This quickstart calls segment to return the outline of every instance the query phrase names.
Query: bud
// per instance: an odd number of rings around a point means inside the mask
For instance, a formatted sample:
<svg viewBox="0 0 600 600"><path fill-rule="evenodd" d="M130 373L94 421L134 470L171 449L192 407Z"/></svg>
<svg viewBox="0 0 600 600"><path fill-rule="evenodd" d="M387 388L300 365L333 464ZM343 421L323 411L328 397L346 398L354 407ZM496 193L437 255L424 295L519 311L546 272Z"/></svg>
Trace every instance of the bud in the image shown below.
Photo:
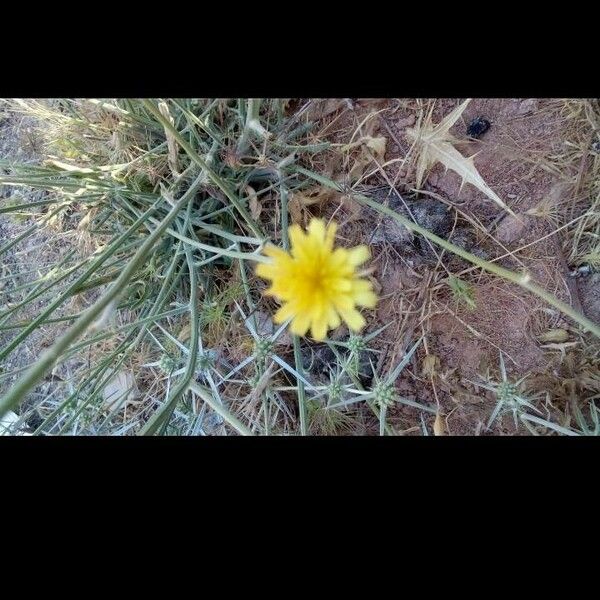
<svg viewBox="0 0 600 600"><path fill-rule="evenodd" d="M395 390L393 384L384 382L379 382L375 387L373 391L374 395L375 401L378 405L383 406L389 407L395 402L396 398Z"/></svg>

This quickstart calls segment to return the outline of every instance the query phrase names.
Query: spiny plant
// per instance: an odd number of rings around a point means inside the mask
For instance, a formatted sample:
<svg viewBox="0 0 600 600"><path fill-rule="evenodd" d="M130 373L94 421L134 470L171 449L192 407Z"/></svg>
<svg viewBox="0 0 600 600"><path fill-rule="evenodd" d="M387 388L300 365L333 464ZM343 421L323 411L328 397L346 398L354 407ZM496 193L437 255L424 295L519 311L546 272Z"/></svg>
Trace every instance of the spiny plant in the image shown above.
<svg viewBox="0 0 600 600"><path fill-rule="evenodd" d="M476 382L470 381L470 383L490 391L496 399L496 403L487 423L488 431L497 419L505 414L512 414L515 427L517 430L520 422L531 434L538 435L529 423L533 423L544 426L568 435L573 435L571 431L563 428L548 420L532 415L531 411L542 414L540 410L533 404L534 398L526 395L521 389L526 376L516 381L512 381L508 378L502 353L500 351L499 358L500 381L494 381L488 373L484 381Z"/></svg>
<svg viewBox="0 0 600 600"><path fill-rule="evenodd" d="M373 370L373 382L370 390L365 390L358 379L351 370L345 369L351 376L355 385L354 389L350 388L345 391L349 394L355 394L346 399L327 406L328 409L336 409L342 407L346 407L359 401L364 401L378 418L380 425L380 436L394 434L386 421L388 409L396 403L404 404L426 412L437 413L434 408L399 395L395 392L395 384L402 371L408 364L422 341L422 337L410 349L396 367L383 377ZM355 360L351 353L345 365ZM364 348L366 343L362 339L360 346ZM352 346L356 347L356 340L352 340ZM373 333L379 334L381 329ZM347 347L351 347L348 342Z"/></svg>
<svg viewBox="0 0 600 600"><path fill-rule="evenodd" d="M100 155L85 146L75 165L70 151L41 165L19 165L2 162L1 185L47 190L47 198L35 204L4 206L7 212L29 211L36 221L20 238L25 239L57 214L94 208L87 227L99 237L95 254L69 268L69 279L55 272L50 280L33 282L30 289L16 288L22 297L2 315L2 323L15 334L0 352L2 361L40 327L52 322L71 300L92 289L99 297L79 313L61 314L59 318L71 327L25 374L0 401L0 413L18 406L54 364L96 349L99 343L109 338L114 342L112 350L78 375L77 385L35 432L69 433L89 407L100 410L103 390L114 371L124 367L139 345L158 328L168 329L173 318L187 315L192 331L184 360L161 364L163 371L174 369L174 384L163 401L149 402L147 421L139 433L163 432L181 399L199 386L195 383L200 337L207 324L223 321L223 303L232 301L218 296L213 301L206 292L219 269L243 269L243 260L261 261L258 252L266 238L262 225L249 214L247 190L251 184L260 196L272 190L291 192L302 183L288 169L305 150L278 100L264 105L258 100L172 100L167 101L141 100L92 101L72 101L64 100L56 110L40 102L19 103L19 108L50 118L56 140L74 130L79 132L78 142L85 142L81 130L91 130L105 144L117 134L119 141L114 151ZM47 301L36 317L7 323L6 319L25 311L37 298ZM66 407L77 406L74 415L65 421L62 416ZM0 246L0 255L22 240L16 239ZM59 154L62 147L49 141L50 147ZM125 309L131 309L128 321L122 322ZM214 390L202 390L203 397L214 394Z"/></svg>
<svg viewBox="0 0 600 600"><path fill-rule="evenodd" d="M416 144L417 160L417 188L421 187L425 174L435 163L440 162L448 169L455 171L461 178L461 190L465 183L473 185L506 211L514 215L514 213L486 183L474 165L474 156L466 158L453 145L457 140L450 134L450 130L460 117L471 100L468 99L460 105L442 119L437 125L433 125L431 112L425 117L425 121L420 123L414 128L407 128L407 136Z"/></svg>

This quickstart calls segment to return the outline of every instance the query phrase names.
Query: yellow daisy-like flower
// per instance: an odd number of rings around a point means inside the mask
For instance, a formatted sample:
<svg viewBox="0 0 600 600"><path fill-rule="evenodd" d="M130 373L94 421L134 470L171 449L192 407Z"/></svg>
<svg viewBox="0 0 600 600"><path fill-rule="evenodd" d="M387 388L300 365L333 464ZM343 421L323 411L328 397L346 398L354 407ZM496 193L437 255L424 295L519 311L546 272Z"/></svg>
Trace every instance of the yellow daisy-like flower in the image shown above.
<svg viewBox="0 0 600 600"><path fill-rule="evenodd" d="M282 305L273 318L277 324L291 318L291 332L302 337L311 328L312 337L319 342L325 339L328 330L338 327L343 319L352 331L358 331L366 324L363 316L357 311L356 306L373 308L378 300L373 291L371 282L361 277L355 270L370 257L369 249L363 245L350 249L333 247L337 226L333 223L326 226L322 219L312 219L306 233L297 225L290 226L289 235L291 246L290 253L272 245L266 247L263 253L272 259L269 263L260 263L256 269L257 275L273 282L265 293L276 297Z"/></svg>

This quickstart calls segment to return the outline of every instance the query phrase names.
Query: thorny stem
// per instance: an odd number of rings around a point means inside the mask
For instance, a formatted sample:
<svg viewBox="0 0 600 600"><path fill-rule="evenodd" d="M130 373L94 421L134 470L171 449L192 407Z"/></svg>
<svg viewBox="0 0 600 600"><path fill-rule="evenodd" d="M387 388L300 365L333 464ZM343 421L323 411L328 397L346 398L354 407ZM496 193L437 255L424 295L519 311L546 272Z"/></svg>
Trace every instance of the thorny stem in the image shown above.
<svg viewBox="0 0 600 600"><path fill-rule="evenodd" d="M246 436L250 436L254 435L243 423L228 411L225 407L215 400L210 390L192 381L189 385L190 389L201 397L211 409L217 413L236 430L242 435Z"/></svg>
<svg viewBox="0 0 600 600"><path fill-rule="evenodd" d="M199 329L198 304L197 301L197 278L196 269L193 263L193 257L189 246L185 246L185 250L190 278L190 298L189 303L191 328L190 345L190 350L186 370L182 378L173 391L171 395L160 409L155 412L139 433L139 435L154 435L161 426L166 426L173 411L181 396L186 392L195 373L198 353Z"/></svg>
<svg viewBox="0 0 600 600"><path fill-rule="evenodd" d="M247 108L245 125L238 142L237 151L238 155L243 154L246 150L248 146L248 140L254 124L258 122L261 99L250 98L247 102Z"/></svg>
<svg viewBox="0 0 600 600"><path fill-rule="evenodd" d="M384 436L385 434L385 430L387 411L387 404L386 406L385 404L381 407L379 419L380 417L380 436Z"/></svg>

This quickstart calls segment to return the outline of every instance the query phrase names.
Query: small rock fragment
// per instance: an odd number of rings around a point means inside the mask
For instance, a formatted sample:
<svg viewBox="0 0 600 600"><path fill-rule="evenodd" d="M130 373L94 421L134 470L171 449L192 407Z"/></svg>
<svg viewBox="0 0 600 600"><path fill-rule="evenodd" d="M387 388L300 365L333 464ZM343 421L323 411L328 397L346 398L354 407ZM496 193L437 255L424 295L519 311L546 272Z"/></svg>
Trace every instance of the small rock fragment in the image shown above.
<svg viewBox="0 0 600 600"><path fill-rule="evenodd" d="M501 222L494 233L494 235L498 241L504 244L509 244L523 237L527 230L529 225L529 218L525 215L519 215L515 216L511 215L507 215Z"/></svg>
<svg viewBox="0 0 600 600"><path fill-rule="evenodd" d="M534 98L530 98L521 102L518 109L518 114L523 115L531 113L538 109L538 100Z"/></svg>

